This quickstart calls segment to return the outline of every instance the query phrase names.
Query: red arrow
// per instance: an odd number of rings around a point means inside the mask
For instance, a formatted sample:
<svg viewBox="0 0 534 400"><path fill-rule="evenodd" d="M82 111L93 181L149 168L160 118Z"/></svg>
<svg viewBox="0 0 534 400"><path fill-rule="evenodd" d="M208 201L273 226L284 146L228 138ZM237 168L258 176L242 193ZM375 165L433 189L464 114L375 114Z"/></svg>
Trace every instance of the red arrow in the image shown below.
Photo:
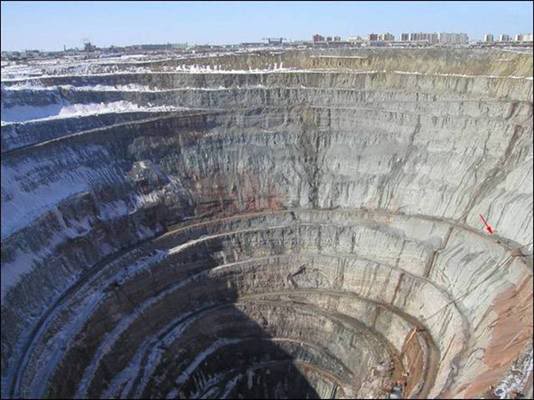
<svg viewBox="0 0 534 400"><path fill-rule="evenodd" d="M485 230L490 234L492 234L496 231L495 230L485 219L482 215L483 214L479 214L485 226Z"/></svg>

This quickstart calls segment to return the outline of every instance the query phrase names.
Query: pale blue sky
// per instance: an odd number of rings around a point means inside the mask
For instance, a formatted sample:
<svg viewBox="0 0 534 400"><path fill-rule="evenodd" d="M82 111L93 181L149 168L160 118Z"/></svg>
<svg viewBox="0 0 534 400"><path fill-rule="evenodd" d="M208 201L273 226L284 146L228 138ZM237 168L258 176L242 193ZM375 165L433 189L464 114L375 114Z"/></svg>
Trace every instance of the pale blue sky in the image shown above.
<svg viewBox="0 0 534 400"><path fill-rule="evenodd" d="M216 44L258 41L267 36L283 37L294 40L305 39L310 41L312 34L349 36L388 31L396 35L402 32L426 31L465 32L472 38L479 39L484 33L511 34L533 32L533 5L532 1L514 2L425 2L421 1L403 2L51 2L23 2L1 1L1 50L21 50L25 49L62 50L64 44L68 47L82 47L82 39L87 38L98 46L123 45L145 43L175 43L186 42L194 44L212 43Z"/></svg>

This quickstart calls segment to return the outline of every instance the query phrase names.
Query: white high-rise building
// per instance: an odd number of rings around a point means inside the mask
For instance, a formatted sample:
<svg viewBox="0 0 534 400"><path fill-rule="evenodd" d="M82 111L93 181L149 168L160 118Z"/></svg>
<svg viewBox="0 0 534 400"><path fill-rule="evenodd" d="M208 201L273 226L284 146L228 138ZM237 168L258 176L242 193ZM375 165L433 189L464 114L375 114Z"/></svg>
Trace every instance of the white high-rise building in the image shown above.
<svg viewBox="0 0 534 400"><path fill-rule="evenodd" d="M514 38L514 41L517 42L532 42L533 40L533 34L531 33L524 33L522 34L516 34Z"/></svg>
<svg viewBox="0 0 534 400"><path fill-rule="evenodd" d="M505 34L501 34L499 37L499 41L502 42L507 42L511 41L511 39L510 35Z"/></svg>
<svg viewBox="0 0 534 400"><path fill-rule="evenodd" d="M439 40L439 35L436 33L426 33L421 32L417 33L410 33L409 36L406 33L401 35L401 40L407 40L415 42L420 42L437 43Z"/></svg>
<svg viewBox="0 0 534 400"><path fill-rule="evenodd" d="M467 44L469 39L468 40L468 35L464 33L440 33L439 36L439 42L443 44Z"/></svg>
<svg viewBox="0 0 534 400"><path fill-rule="evenodd" d="M494 42L494 38L493 34L485 34L484 37L484 42L489 43Z"/></svg>

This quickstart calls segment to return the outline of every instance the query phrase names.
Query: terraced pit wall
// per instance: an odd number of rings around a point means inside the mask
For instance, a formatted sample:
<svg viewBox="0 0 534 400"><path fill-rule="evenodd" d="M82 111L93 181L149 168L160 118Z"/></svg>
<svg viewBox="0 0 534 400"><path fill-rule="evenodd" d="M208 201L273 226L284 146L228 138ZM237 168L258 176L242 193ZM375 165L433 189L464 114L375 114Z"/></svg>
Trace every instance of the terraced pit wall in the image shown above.
<svg viewBox="0 0 534 400"><path fill-rule="evenodd" d="M105 65L92 65L94 75L58 75L25 80L28 88L15 87L22 81L2 81L2 114L16 116L29 111L54 118L12 121L2 127L2 397L299 397L388 397L395 380L406 379L405 397L490 397L531 390L532 350L532 58L522 54L460 50L390 50L349 53L311 53L251 54L115 65L120 72L108 73ZM129 111L58 118L55 114L66 105L80 107L97 104L129 104ZM479 214L483 214L498 230L491 237L482 230ZM201 72L175 71L187 64L205 67ZM131 72L134 67L148 68L149 72Z"/></svg>

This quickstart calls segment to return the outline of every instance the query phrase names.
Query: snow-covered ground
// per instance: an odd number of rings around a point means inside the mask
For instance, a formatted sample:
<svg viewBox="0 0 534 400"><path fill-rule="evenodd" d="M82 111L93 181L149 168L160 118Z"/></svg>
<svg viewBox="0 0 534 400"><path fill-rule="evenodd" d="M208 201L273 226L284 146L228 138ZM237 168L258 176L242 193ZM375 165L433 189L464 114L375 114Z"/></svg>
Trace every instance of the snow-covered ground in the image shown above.
<svg viewBox="0 0 534 400"><path fill-rule="evenodd" d="M103 103L75 104L71 104L67 102L56 103L40 107L32 106L16 106L8 108L2 108L2 125L4 126L11 122L23 122L73 117L78 116L95 115L109 113L119 113L141 111L149 111L153 112L168 111L177 111L186 109L182 107L166 106L140 106L134 103L126 101L115 101L117 102Z"/></svg>

